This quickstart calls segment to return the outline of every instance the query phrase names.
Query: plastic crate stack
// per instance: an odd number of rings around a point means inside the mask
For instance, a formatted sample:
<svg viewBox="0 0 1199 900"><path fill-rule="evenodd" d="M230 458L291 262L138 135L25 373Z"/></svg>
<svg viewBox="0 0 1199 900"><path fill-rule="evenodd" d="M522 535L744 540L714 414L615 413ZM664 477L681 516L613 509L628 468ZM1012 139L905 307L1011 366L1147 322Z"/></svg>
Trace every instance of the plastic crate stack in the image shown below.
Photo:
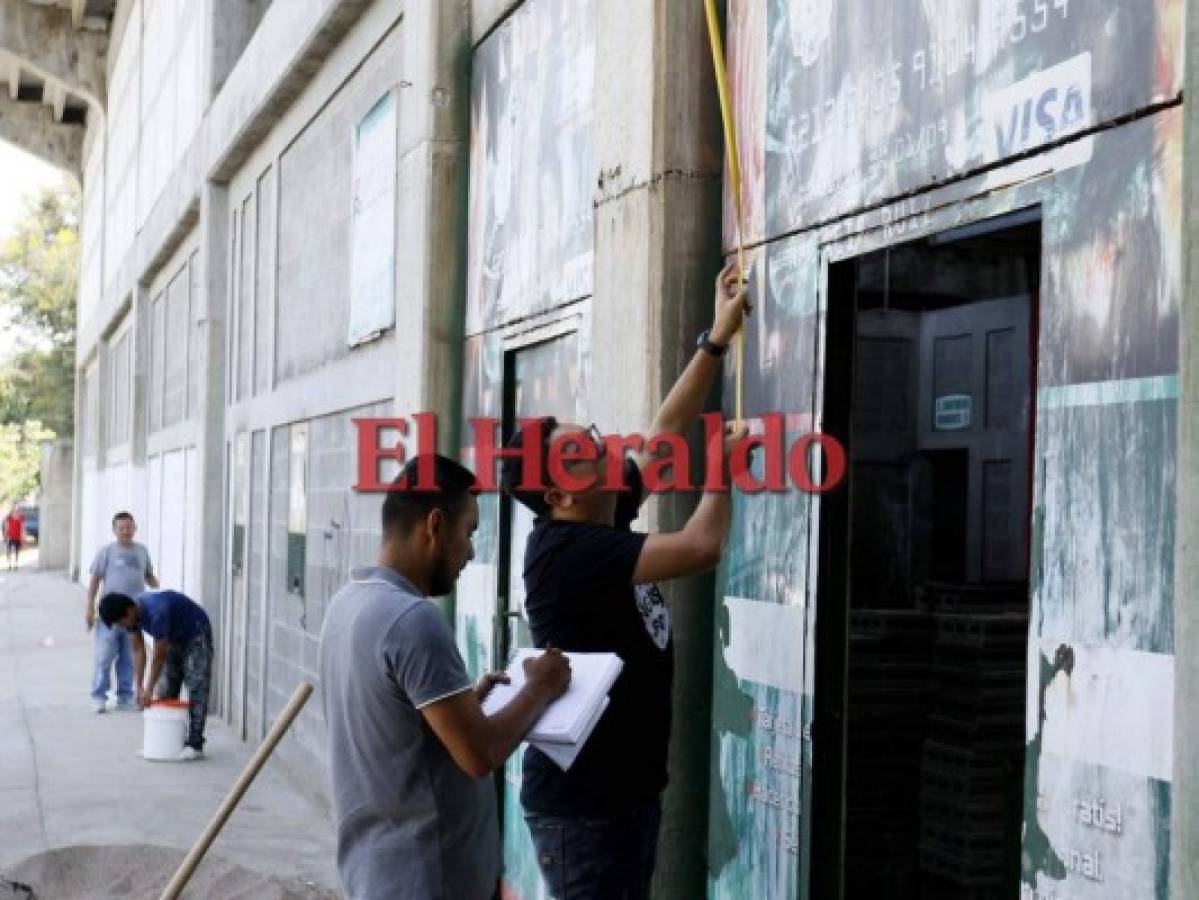
<svg viewBox="0 0 1199 900"><path fill-rule="evenodd" d="M1019 847L1025 707L1025 673L1028 624L1026 584L925 585L924 604L931 612L934 626L931 702L921 764L920 797L920 863L925 874L955 889L954 897L981 898L1005 896L1016 886L1019 870Z"/></svg>
<svg viewBox="0 0 1199 900"><path fill-rule="evenodd" d="M910 896L920 877L918 862L918 776L924 732L924 715L929 699L933 619L922 611L856 610L850 616L847 764L852 777L848 780L846 802L847 896L867 896L881 900Z"/></svg>

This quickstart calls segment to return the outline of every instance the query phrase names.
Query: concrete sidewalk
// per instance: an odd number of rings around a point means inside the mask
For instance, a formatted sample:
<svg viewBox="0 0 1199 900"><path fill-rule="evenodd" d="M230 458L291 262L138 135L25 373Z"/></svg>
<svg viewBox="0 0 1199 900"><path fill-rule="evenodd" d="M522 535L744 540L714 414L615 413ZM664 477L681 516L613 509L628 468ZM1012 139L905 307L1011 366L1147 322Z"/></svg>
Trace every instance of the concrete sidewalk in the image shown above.
<svg viewBox="0 0 1199 900"><path fill-rule="evenodd" d="M53 848L81 845L152 845L185 849L197 838L253 750L234 739L219 720L209 717L205 760L192 763L151 763L140 758L142 723L139 713L93 713L89 700L93 640L83 623L84 591L60 574L38 572L25 565L17 572L0 571L0 872L30 855ZM333 829L325 812L281 778L268 763L209 852L263 873L305 879L326 887L337 887Z"/></svg>

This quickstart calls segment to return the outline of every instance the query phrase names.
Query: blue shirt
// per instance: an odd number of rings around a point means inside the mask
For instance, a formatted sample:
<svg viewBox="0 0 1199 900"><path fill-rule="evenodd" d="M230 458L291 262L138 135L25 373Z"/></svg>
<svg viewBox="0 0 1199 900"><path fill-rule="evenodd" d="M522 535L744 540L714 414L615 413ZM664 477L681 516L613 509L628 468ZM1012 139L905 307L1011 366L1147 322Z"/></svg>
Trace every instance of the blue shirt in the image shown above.
<svg viewBox="0 0 1199 900"><path fill-rule="evenodd" d="M139 612L138 626L156 640L165 640L170 643L185 644L211 631L208 615L201 606L183 594L175 591L165 590L140 593L136 600Z"/></svg>

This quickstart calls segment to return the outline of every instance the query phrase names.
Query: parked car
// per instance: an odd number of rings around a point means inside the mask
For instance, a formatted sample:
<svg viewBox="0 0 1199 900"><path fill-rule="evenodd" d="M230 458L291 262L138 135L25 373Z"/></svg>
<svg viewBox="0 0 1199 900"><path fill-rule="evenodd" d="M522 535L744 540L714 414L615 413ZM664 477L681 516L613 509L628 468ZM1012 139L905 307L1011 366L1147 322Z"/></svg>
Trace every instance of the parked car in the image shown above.
<svg viewBox="0 0 1199 900"><path fill-rule="evenodd" d="M39 507L32 505L22 505L17 508L24 520L24 529L26 537L32 542L37 543L39 536Z"/></svg>

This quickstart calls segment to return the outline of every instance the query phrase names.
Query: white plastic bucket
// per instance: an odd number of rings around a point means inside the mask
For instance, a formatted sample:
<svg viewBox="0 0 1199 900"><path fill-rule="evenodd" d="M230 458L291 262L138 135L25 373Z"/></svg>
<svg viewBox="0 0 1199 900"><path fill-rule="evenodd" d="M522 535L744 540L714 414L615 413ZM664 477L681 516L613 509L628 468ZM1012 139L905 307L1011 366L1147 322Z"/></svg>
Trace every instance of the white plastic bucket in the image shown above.
<svg viewBox="0 0 1199 900"><path fill-rule="evenodd" d="M155 703L143 712L144 731L143 736L143 757L148 760L173 760L178 758L183 748L188 725L188 714L186 706L163 705Z"/></svg>

